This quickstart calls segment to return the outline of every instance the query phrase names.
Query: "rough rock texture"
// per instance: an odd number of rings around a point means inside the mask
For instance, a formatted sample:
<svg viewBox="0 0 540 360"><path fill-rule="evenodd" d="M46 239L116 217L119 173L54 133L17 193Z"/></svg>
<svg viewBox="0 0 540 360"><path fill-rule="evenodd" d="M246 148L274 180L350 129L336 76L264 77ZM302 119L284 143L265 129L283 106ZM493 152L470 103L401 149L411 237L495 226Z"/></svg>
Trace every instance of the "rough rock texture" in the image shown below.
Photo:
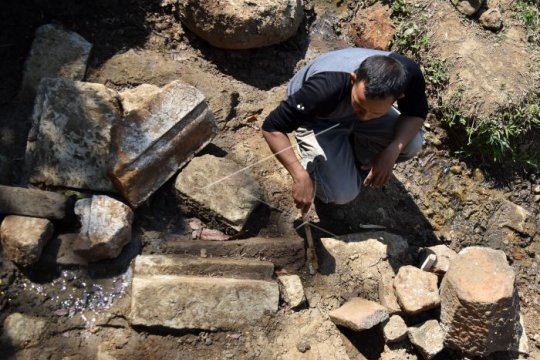
<svg viewBox="0 0 540 360"><path fill-rule="evenodd" d="M409 328L409 339L414 345L423 357L425 359L431 359L443 350L444 346L443 342L444 338L444 334L437 320L429 320L421 325Z"/></svg>
<svg viewBox="0 0 540 360"><path fill-rule="evenodd" d="M80 266L84 267L88 265L88 260L76 253L74 251L79 240L79 234L75 233L69 233L65 234L62 234L49 241L43 251L42 258L42 262L46 264L54 264L72 266Z"/></svg>
<svg viewBox="0 0 540 360"><path fill-rule="evenodd" d="M45 78L40 84L36 98L33 115L33 124L28 137L25 165L31 183L103 191L115 191L107 175L110 165L110 137L111 127L121 117L117 93L100 84L86 83L68 80Z"/></svg>
<svg viewBox="0 0 540 360"><path fill-rule="evenodd" d="M498 205L492 216L489 220L487 225L487 229L484 235L484 238L490 247L498 249L503 249L506 244L519 244L522 237L534 237L538 229L538 224L533 214L524 208L505 199L501 199L498 203Z"/></svg>
<svg viewBox="0 0 540 360"><path fill-rule="evenodd" d="M515 274L513 268L507 263L505 254L501 251L480 247L470 247L462 250L457 258L452 262L449 270L443 280L441 287L441 325L445 333L445 346L459 349L472 355L484 356L497 351L517 349L519 337L519 301L515 287Z"/></svg>
<svg viewBox="0 0 540 360"><path fill-rule="evenodd" d="M203 95L195 87L176 81L166 86L142 107L131 112L112 129L112 145L117 161L110 175L117 189L128 201L133 207L137 207L140 203L144 201L169 179L199 151L210 142L217 132L217 126L213 116L206 103Z"/></svg>
<svg viewBox="0 0 540 360"><path fill-rule="evenodd" d="M394 314L399 313L402 311L401 307L398 302L393 283L394 283L395 274L393 270L391 271L383 271L379 282L378 289L379 302L388 309L389 314Z"/></svg>
<svg viewBox="0 0 540 360"><path fill-rule="evenodd" d="M426 310L438 307L440 303L439 291L437 286L438 280L437 275L423 271L413 266L408 265L400 268L394 280L394 287L396 291L397 299L403 310L409 314L416 314Z"/></svg>
<svg viewBox="0 0 540 360"><path fill-rule="evenodd" d="M158 86L147 84L143 84L131 89L127 89L119 93L121 99L123 111L124 109L124 115L136 109L142 108L148 101L158 94L162 90Z"/></svg>
<svg viewBox="0 0 540 360"><path fill-rule="evenodd" d="M134 263L134 273L137 275L177 275L208 276L216 276L232 278L245 278L257 280L271 280L274 272L274 266L271 262L251 259L208 258L190 258L180 255L173 255L145 255L137 256Z"/></svg>
<svg viewBox="0 0 540 360"><path fill-rule="evenodd" d="M377 49L384 50L388 50L395 31L395 28L390 17L391 11L390 6L377 3L367 8L360 9L349 25L349 36L357 47Z"/></svg>
<svg viewBox="0 0 540 360"><path fill-rule="evenodd" d="M114 258L118 256L124 247L131 239L131 227L133 220L133 211L126 205L119 201L103 195L97 195L89 199L83 199L78 201L75 205L75 213L79 216L81 223L81 227L75 251L90 261L96 261L109 258Z"/></svg>
<svg viewBox="0 0 540 360"><path fill-rule="evenodd" d="M211 0L200 1L190 0L183 0L179 2L179 18L185 26L213 46L226 49L246 49L267 46L283 42L295 34L303 18L303 9L301 0L225 0L219 3Z"/></svg>
<svg viewBox="0 0 540 360"><path fill-rule="evenodd" d="M417 360L418 358L414 349L407 351L407 349L401 348L392 348L385 344L384 350L381 354L379 360Z"/></svg>
<svg viewBox="0 0 540 360"><path fill-rule="evenodd" d="M199 256L204 255L210 257L236 257L262 259L270 261L279 269L284 269L290 272L295 272L299 270L304 266L305 260L305 254L304 239L296 237L284 238L252 238L222 242L208 241L200 240L196 241L188 240L179 241L172 237L168 237L163 249L165 253L172 253Z"/></svg>
<svg viewBox="0 0 540 360"><path fill-rule="evenodd" d="M46 325L46 321L45 320L18 313L13 313L4 320L3 327L3 332L1 340L4 346L11 346L17 349L22 349L38 345L40 341Z"/></svg>
<svg viewBox="0 0 540 360"><path fill-rule="evenodd" d="M457 258L457 253L449 248L445 245L438 245L432 246L424 249L425 251L425 255L421 262L422 263L424 262L425 258L431 254L435 255L437 259L436 260L432 267L429 271L434 273L443 274L447 272L451 262L456 256Z"/></svg>
<svg viewBox="0 0 540 360"><path fill-rule="evenodd" d="M234 161L209 155L204 155L194 159L181 171L176 180L175 187L182 197L197 206L210 212L210 217L215 217L220 221L238 231L242 229L252 211L259 205L259 200L262 196L260 187L248 169L244 169Z"/></svg>
<svg viewBox="0 0 540 360"><path fill-rule="evenodd" d="M4 218L0 227L0 236L4 255L10 260L22 266L28 266L38 261L44 247L47 242L52 236L54 229L53 224L47 219L27 217L12 215Z"/></svg>
<svg viewBox="0 0 540 360"><path fill-rule="evenodd" d="M279 291L277 283L269 281L221 278L208 278L184 276L162 275L154 276L134 276L132 284L132 297L130 319L131 325L158 326L163 326L176 329L202 329L209 330L222 329L235 330L247 324L254 323L266 313L277 312L279 300Z"/></svg>
<svg viewBox="0 0 540 360"><path fill-rule="evenodd" d="M502 20L502 16L499 9L488 9L479 17L479 21L482 26L487 29L493 31L498 31L502 28L503 24Z"/></svg>
<svg viewBox="0 0 540 360"><path fill-rule="evenodd" d="M483 2L482 0L451 0L452 4L454 4L457 10L463 14L466 15L470 16L475 14L480 8Z"/></svg>
<svg viewBox="0 0 540 360"><path fill-rule="evenodd" d="M296 308L304 304L306 300L301 280L298 275L283 275L278 277L278 281L280 285L280 289L281 295L284 301L292 308Z"/></svg>
<svg viewBox="0 0 540 360"><path fill-rule="evenodd" d="M366 330L388 319L388 314L386 308L375 302L360 298L353 298L337 309L330 312L329 314L330 318L336 325L340 325L356 331Z"/></svg>
<svg viewBox="0 0 540 360"><path fill-rule="evenodd" d="M389 318L389 320L383 324L383 334L385 339L387 343L391 343L401 341L407 337L407 326L404 321L403 318L398 315L394 315Z"/></svg>
<svg viewBox="0 0 540 360"><path fill-rule="evenodd" d="M78 34L64 29L56 25L48 24L40 27L36 30L35 37L29 54L26 61L21 90L21 97L26 98L33 97L42 78L62 78L72 80L83 80L85 75L87 62L93 45Z"/></svg>
<svg viewBox="0 0 540 360"><path fill-rule="evenodd" d="M66 214L66 207L68 200L66 196L53 192L34 189L30 189L15 187L4 186L0 185L0 214L12 214L60 220L64 218Z"/></svg>

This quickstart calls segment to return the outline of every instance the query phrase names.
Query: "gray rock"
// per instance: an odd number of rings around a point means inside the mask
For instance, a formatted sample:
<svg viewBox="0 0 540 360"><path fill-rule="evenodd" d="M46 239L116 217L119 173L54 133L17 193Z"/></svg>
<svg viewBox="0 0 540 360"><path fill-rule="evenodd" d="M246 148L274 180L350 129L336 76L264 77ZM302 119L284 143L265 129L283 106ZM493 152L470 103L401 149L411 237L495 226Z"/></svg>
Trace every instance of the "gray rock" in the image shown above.
<svg viewBox="0 0 540 360"><path fill-rule="evenodd" d="M284 301L292 308L296 308L304 304L306 300L301 280L298 275L283 275L278 277L278 281L280 285L280 289L281 295Z"/></svg>
<svg viewBox="0 0 540 360"><path fill-rule="evenodd" d="M126 205L119 201L103 195L97 195L89 199L83 199L78 201L75 205L75 212L79 217L82 225L80 231L78 240L75 251L90 261L96 261L109 258L115 258L121 253L122 249L131 239L131 227L133 220L133 211Z"/></svg>
<svg viewBox="0 0 540 360"><path fill-rule="evenodd" d="M208 144L217 133L217 125L202 93L190 85L175 81L166 86L156 95L145 103L143 107L130 112L127 116L112 129L112 146L117 160L110 174L116 188L126 199L132 207L136 207L144 201L169 179L199 151Z"/></svg>
<svg viewBox="0 0 540 360"><path fill-rule="evenodd" d="M79 266L86 267L88 264L88 260L75 253L74 250L78 241L79 234L75 233L69 233L67 234L62 234L52 239L43 250L42 261L45 264L54 264L72 266Z"/></svg>
<svg viewBox="0 0 540 360"><path fill-rule="evenodd" d="M445 346L457 349L469 354L477 356L486 356L497 351L517 350L520 333L519 328L519 301L515 285L515 274L513 268L507 263L505 254L501 251L479 247L470 247L462 250L459 255L452 263L441 284L441 325L445 333Z"/></svg>
<svg viewBox="0 0 540 360"><path fill-rule="evenodd" d="M121 116L117 93L99 84L76 82L68 80L45 78L40 84L36 98L33 116L33 125L28 138L25 167L31 183L103 191L115 191L107 175L110 165L110 137L111 127Z"/></svg>
<svg viewBox="0 0 540 360"><path fill-rule="evenodd" d="M87 41L77 33L69 31L55 25L48 24L40 27L36 30L35 37L28 57L26 61L22 84L21 95L24 98L30 98L34 96L41 79L48 77L51 78L62 78L72 80L83 80L86 72L87 62L93 45Z"/></svg>
<svg viewBox="0 0 540 360"><path fill-rule="evenodd" d="M385 339L387 343L392 343L401 341L407 337L407 326L402 318L398 315L394 315L389 318L389 320L383 324L383 334Z"/></svg>
<svg viewBox="0 0 540 360"><path fill-rule="evenodd" d="M400 268L394 280L394 287L396 291L397 299L403 310L409 314L415 314L438 307L440 303L439 291L437 286L438 280L437 275L423 271L413 266L408 265Z"/></svg>
<svg viewBox="0 0 540 360"><path fill-rule="evenodd" d="M281 0L277 1L261 0L227 0L218 6L210 0L201 1L189 0L184 0L179 3L180 19L185 26L213 46L226 49L246 49L267 46L283 42L295 34L303 18L303 8L300 0Z"/></svg>
<svg viewBox="0 0 540 360"><path fill-rule="evenodd" d="M137 109L144 107L148 101L161 92L161 88L157 86L148 84L143 84L134 88L125 90L119 93L121 100L123 109L125 114Z"/></svg>
<svg viewBox="0 0 540 360"><path fill-rule="evenodd" d="M482 14L479 18L479 22L484 28L495 32L501 30L503 26L502 17L501 13L500 13L499 9L489 9L482 13Z"/></svg>
<svg viewBox="0 0 540 360"><path fill-rule="evenodd" d="M482 0L451 0L451 1L459 12L465 15L470 16L475 14L480 8L483 2Z"/></svg>
<svg viewBox="0 0 540 360"><path fill-rule="evenodd" d="M439 274L443 274L447 272L451 262L456 256L457 258L457 253L449 248L445 245L438 245L426 248L425 249L425 255L421 262L422 264L426 257L432 254L436 256L436 260L432 267L429 271Z"/></svg>
<svg viewBox="0 0 540 360"><path fill-rule="evenodd" d="M251 259L210 258L190 258L183 255L141 255L136 258L134 264L134 275L179 275L223 277L234 278L245 278L257 280L271 280L274 272L274 266L271 262Z"/></svg>
<svg viewBox="0 0 540 360"><path fill-rule="evenodd" d="M353 298L339 308L330 312L329 314L330 318L336 325L340 325L356 331L366 330L388 319L388 313L383 306L375 302L360 298Z"/></svg>
<svg viewBox="0 0 540 360"><path fill-rule="evenodd" d="M134 276L132 286L130 321L132 325L155 326L162 326L176 329L235 330L245 325L254 323L267 313L277 312L279 300L279 291L277 283L269 281L221 278L208 278L188 276L160 275L153 276Z"/></svg>
<svg viewBox="0 0 540 360"><path fill-rule="evenodd" d="M0 155L0 184L4 184L6 185L10 184L11 180L11 176L12 166L11 162L6 156Z"/></svg>
<svg viewBox="0 0 540 360"><path fill-rule="evenodd" d="M444 334L437 320L429 320L418 326L409 328L409 331L408 335L411 342L417 349L423 357L423 358L428 360L434 357L444 349L443 341L444 339Z"/></svg>
<svg viewBox="0 0 540 360"><path fill-rule="evenodd" d="M175 187L178 191L182 199L186 200L204 211L210 212L210 216L238 231L242 229L249 216L258 205L262 195L260 187L252 175L245 169L231 160L210 155L204 155L194 159L181 171L176 180Z"/></svg>
<svg viewBox="0 0 540 360"><path fill-rule="evenodd" d="M5 217L0 227L0 236L4 255L10 260L22 266L28 266L33 264L38 261L41 255L43 248L53 235L54 228L52 223L47 219L27 217L13 215Z"/></svg>
<svg viewBox="0 0 540 360"><path fill-rule="evenodd" d="M534 237L538 229L538 224L533 214L524 208L505 199L500 199L497 207L487 224L487 229L484 235L484 239L491 248L504 248L506 243L519 243L522 237Z"/></svg>
<svg viewBox="0 0 540 360"><path fill-rule="evenodd" d="M38 345L40 341L46 325L46 320L29 316L21 313L13 313L4 320L3 327L2 342L17 349L22 349Z"/></svg>
<svg viewBox="0 0 540 360"><path fill-rule="evenodd" d="M66 196L53 192L34 189L29 189L17 187L12 187L0 185L0 214L11 214L60 220L65 217L68 200Z"/></svg>

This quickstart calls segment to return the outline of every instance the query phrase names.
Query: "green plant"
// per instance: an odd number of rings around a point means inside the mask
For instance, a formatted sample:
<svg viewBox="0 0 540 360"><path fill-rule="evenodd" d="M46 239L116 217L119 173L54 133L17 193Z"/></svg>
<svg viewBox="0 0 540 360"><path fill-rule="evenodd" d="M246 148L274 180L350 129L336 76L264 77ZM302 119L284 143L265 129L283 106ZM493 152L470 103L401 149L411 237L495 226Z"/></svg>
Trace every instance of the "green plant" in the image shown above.
<svg viewBox="0 0 540 360"><path fill-rule="evenodd" d="M398 28L393 38L391 46L393 50L407 55L416 62L420 62L422 52L427 50L430 38L427 34L414 24L410 23L402 23Z"/></svg>
<svg viewBox="0 0 540 360"><path fill-rule="evenodd" d="M401 19L406 18L410 16L411 12L405 0L392 0L391 3L391 16L394 18Z"/></svg>
<svg viewBox="0 0 540 360"><path fill-rule="evenodd" d="M434 58L430 58L426 65L424 66L424 70L427 87L428 94L433 97L435 97L445 88L448 83L448 77L446 65L444 61Z"/></svg>
<svg viewBox="0 0 540 360"><path fill-rule="evenodd" d="M540 0L519 0L516 4L517 13L527 29L528 41L535 44L540 45Z"/></svg>

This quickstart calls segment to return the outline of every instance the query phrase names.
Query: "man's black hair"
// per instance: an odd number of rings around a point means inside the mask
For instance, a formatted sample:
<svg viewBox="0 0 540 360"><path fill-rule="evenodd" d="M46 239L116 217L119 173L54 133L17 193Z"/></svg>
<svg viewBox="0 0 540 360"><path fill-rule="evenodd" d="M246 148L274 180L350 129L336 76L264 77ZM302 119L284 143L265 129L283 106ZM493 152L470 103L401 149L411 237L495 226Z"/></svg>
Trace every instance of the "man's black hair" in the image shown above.
<svg viewBox="0 0 540 360"><path fill-rule="evenodd" d="M365 96L369 99L384 99L391 96L397 100L404 92L406 87L407 75L405 68L396 60L390 57L381 55L375 55L364 60L355 72L357 77L356 81L364 81L365 91Z"/></svg>

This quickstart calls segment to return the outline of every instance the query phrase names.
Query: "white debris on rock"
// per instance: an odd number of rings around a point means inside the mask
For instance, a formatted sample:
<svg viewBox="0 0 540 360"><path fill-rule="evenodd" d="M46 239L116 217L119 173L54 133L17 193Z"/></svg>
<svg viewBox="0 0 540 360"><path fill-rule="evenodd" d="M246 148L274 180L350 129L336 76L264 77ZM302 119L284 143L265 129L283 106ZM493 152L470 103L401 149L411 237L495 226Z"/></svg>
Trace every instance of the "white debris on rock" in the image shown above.
<svg viewBox="0 0 540 360"><path fill-rule="evenodd" d="M283 275L277 277L280 285L280 292L283 299L291 308L296 308L304 304L306 300L301 280L298 275Z"/></svg>
<svg viewBox="0 0 540 360"><path fill-rule="evenodd" d="M369 329L378 324L388 319L388 313L385 307L375 302L360 298L353 298L337 309L330 312L329 315L331 320L337 325L343 326L355 331L359 331Z"/></svg>
<svg viewBox="0 0 540 360"><path fill-rule="evenodd" d="M428 360L434 357L444 349L443 341L444 339L444 334L437 320L429 320L418 326L410 327L408 333L409 339L414 345L423 357L423 358Z"/></svg>
<svg viewBox="0 0 540 360"><path fill-rule="evenodd" d="M394 280L394 285L399 303L405 312L409 314L415 314L438 307L440 303L439 291L437 286L438 280L437 275L423 271L413 266L408 265L400 268Z"/></svg>

